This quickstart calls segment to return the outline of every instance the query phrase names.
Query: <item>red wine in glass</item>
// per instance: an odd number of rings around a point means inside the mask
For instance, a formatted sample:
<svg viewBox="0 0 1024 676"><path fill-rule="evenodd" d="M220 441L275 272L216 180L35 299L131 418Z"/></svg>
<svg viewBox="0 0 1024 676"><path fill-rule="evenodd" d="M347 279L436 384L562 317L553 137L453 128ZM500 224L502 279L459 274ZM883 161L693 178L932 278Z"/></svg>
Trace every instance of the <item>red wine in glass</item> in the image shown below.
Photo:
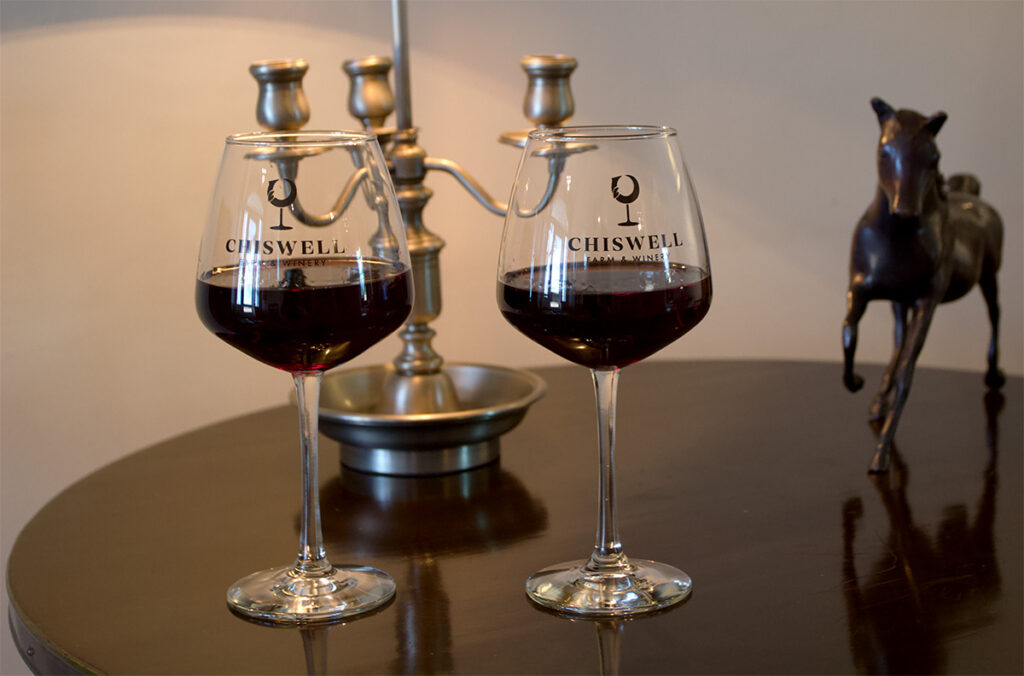
<svg viewBox="0 0 1024 676"><path fill-rule="evenodd" d="M409 270L401 263L350 258L302 259L218 268L202 276L196 284L196 304L201 321L212 332L236 348L263 362L289 372L323 371L354 358L401 326L411 309Z"/></svg>
<svg viewBox="0 0 1024 676"><path fill-rule="evenodd" d="M700 322L709 310L711 299L711 277L701 268L677 264L650 262L616 262L585 265L580 263L564 266L541 266L517 270L506 274L498 287L498 306L507 321L532 340L570 361L591 368L623 367L646 358L680 337Z"/></svg>

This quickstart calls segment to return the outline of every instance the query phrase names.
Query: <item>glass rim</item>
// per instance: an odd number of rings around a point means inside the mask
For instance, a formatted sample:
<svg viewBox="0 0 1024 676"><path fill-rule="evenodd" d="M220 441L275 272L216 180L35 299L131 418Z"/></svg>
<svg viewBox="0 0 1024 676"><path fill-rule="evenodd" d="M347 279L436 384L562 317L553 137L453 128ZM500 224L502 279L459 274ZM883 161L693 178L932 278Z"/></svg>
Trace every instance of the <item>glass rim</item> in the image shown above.
<svg viewBox="0 0 1024 676"><path fill-rule="evenodd" d="M676 129L665 125L580 125L535 129L530 131L528 135L531 140L545 141L549 142L554 141L579 142L610 140L631 140L657 138L669 138L677 135Z"/></svg>
<svg viewBox="0 0 1024 676"><path fill-rule="evenodd" d="M300 147L342 147L362 144L372 140L377 142L377 135L371 132L363 131L333 130L295 130L293 131L259 131L235 133L228 136L225 140L228 145L237 145L255 147L272 147L277 148Z"/></svg>

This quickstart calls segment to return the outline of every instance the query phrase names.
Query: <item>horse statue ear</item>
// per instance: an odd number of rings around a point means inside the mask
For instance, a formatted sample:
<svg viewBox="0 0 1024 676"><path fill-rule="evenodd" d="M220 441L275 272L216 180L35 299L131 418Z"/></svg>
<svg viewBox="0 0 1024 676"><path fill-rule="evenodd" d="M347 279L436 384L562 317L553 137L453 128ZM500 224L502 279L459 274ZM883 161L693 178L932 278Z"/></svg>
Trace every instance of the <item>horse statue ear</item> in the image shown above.
<svg viewBox="0 0 1024 676"><path fill-rule="evenodd" d="M880 98L875 97L871 99L871 105L877 116L879 124L883 124L896 113L890 105Z"/></svg>
<svg viewBox="0 0 1024 676"><path fill-rule="evenodd" d="M947 119L948 115L944 112L941 111L936 113L926 120L922 128L926 129L933 136L937 135L939 131Z"/></svg>

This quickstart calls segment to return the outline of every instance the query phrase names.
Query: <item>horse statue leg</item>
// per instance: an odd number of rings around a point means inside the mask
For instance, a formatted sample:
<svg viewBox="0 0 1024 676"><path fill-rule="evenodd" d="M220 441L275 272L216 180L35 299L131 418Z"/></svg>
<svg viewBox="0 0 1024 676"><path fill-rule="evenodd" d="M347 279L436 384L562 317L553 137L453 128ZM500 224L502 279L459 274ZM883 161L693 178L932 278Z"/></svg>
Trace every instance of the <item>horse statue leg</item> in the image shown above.
<svg viewBox="0 0 1024 676"><path fill-rule="evenodd" d="M1000 309L998 301L998 288L994 266L984 265L979 284L985 300L991 325L991 337L987 355L987 371L985 377L985 383L989 389L998 390L1005 384L1005 376L998 366L998 332L1000 317Z"/></svg>
<svg viewBox="0 0 1024 676"><path fill-rule="evenodd" d="M857 559L855 548L858 521L863 517L864 511L862 499L858 496L849 498L842 504L842 582L841 587L845 602L850 644L857 670L862 673L880 673L884 664L884 655L880 655L878 630L876 624L871 622L870 605L864 597L856 567Z"/></svg>
<svg viewBox="0 0 1024 676"><path fill-rule="evenodd" d="M880 388L873 401L869 411L869 420L873 422L883 421L889 409L894 380L894 375L904 343L908 310L905 304L893 300L892 307L894 318L894 346L892 356L881 382Z"/></svg>
<svg viewBox="0 0 1024 676"><path fill-rule="evenodd" d="M920 354L938 302L936 298L926 298L916 302L911 313L907 332L895 371L896 391L893 403L886 415L880 433L875 455L869 468L869 472L875 474L886 473L889 469L891 452L897 426L908 396L917 359Z"/></svg>
<svg viewBox="0 0 1024 676"><path fill-rule="evenodd" d="M856 392L863 387L864 381L862 377L854 373L854 358L856 350L858 334L858 324L866 309L867 299L863 289L862 279L860 275L852 277L847 295L847 312L843 325L842 335L844 355L844 362L843 383L849 391Z"/></svg>

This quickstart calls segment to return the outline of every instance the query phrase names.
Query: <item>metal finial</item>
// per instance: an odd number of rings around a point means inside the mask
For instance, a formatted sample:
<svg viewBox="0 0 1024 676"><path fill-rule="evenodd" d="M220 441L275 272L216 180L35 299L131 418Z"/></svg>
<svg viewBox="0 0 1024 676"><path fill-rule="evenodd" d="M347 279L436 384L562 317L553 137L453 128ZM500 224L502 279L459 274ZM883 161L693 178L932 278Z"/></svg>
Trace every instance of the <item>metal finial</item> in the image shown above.
<svg viewBox="0 0 1024 676"><path fill-rule="evenodd" d="M350 79L350 88L348 100L348 109L353 116L361 121L366 129L373 129L382 127L386 119L395 109L395 98L387 79L392 66L392 59L388 57L372 56L363 58L346 60L341 66Z"/></svg>
<svg viewBox="0 0 1024 676"><path fill-rule="evenodd" d="M303 59L286 60L281 58L254 62L250 66L249 71L259 84L259 91L256 109L257 119L261 126L270 131L285 131L298 130L309 120L310 112L308 101L302 88L302 79L308 69L308 63Z"/></svg>

